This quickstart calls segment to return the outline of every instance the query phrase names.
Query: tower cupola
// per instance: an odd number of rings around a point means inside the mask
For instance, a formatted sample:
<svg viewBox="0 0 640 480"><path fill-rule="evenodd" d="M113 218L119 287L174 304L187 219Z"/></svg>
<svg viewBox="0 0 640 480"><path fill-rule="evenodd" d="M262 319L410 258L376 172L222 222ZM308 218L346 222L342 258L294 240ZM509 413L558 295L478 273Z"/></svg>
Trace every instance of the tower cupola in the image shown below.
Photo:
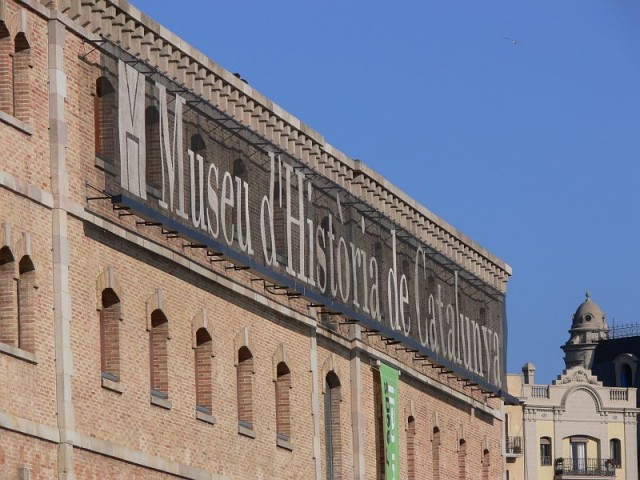
<svg viewBox="0 0 640 480"><path fill-rule="evenodd" d="M599 306L592 300L589 292L587 290L585 301L580 304L573 316L569 339L562 348L565 353L565 360L566 368L568 369L574 366L582 366L587 369L591 370L593 353L597 344L601 341L608 338L608 327L605 314Z"/></svg>

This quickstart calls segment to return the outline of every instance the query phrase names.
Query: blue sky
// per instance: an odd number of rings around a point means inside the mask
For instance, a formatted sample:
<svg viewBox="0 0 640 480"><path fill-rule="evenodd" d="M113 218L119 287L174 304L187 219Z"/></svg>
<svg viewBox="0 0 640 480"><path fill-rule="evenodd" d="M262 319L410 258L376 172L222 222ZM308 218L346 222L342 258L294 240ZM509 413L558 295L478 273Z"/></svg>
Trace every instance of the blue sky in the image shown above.
<svg viewBox="0 0 640 480"><path fill-rule="evenodd" d="M232 72L239 72L251 85L322 134L333 145L354 158L361 159L413 197L511 265L514 271L508 290L508 371L517 373L527 360L537 365L537 382L547 382L563 371L561 346L567 339L572 315L588 290L615 324L639 322L640 256L637 250L640 236L640 5L636 0L425 1L333 0L303 2L290 0L220 2L193 0L174 2L133 0L133 4Z"/></svg>

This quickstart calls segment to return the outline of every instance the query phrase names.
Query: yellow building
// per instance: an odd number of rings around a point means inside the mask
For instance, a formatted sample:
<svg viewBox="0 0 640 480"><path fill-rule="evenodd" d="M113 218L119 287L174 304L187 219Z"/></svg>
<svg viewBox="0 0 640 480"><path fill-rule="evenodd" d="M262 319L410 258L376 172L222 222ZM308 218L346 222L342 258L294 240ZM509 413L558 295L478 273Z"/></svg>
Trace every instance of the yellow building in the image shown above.
<svg viewBox="0 0 640 480"><path fill-rule="evenodd" d="M591 371L595 349L600 342L607 339L609 332L603 311L588 296L580 306L573 317L570 339L563 347L567 369L551 384L535 384L535 367L530 363L523 365L522 374L508 376L508 391L520 399L520 406L506 406L506 468L508 480L537 480L597 478L638 479L637 450L637 424L638 412L635 387L605 386Z"/></svg>

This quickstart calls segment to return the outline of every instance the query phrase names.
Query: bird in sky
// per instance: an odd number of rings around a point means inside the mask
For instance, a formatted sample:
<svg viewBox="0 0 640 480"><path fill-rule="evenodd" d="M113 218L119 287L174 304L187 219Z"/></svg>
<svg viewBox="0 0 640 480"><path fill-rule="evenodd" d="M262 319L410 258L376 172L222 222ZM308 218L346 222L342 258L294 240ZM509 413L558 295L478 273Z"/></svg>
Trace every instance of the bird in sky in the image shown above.
<svg viewBox="0 0 640 480"><path fill-rule="evenodd" d="M507 36L503 37L503 38L509 41L513 45L521 45L521 43L517 40L510 37L505 37Z"/></svg>

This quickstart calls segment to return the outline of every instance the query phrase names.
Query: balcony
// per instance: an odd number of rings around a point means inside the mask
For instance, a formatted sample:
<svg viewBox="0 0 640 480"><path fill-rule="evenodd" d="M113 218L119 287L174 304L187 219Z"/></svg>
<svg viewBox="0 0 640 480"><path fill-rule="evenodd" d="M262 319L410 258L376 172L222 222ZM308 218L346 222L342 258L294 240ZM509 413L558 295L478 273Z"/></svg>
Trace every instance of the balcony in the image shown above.
<svg viewBox="0 0 640 480"><path fill-rule="evenodd" d="M549 398L549 386L547 385L532 385L531 388L531 397L534 398Z"/></svg>
<svg viewBox="0 0 640 480"><path fill-rule="evenodd" d="M507 457L520 456L523 454L522 441L522 437L518 436L507 436L505 443L505 453Z"/></svg>
<svg viewBox="0 0 640 480"><path fill-rule="evenodd" d="M586 478L590 479L615 477L615 465L612 460L596 459L592 458L582 459L559 458L555 460L554 468L555 474L554 478L566 480L573 479L581 479Z"/></svg>

